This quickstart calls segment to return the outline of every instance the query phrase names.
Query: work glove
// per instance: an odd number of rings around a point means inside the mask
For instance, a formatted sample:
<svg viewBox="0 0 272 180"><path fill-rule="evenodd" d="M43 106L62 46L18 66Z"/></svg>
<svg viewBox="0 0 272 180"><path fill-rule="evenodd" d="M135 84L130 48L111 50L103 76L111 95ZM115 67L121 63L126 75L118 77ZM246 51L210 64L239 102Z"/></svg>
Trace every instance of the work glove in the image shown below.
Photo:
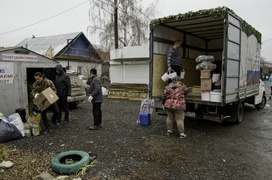
<svg viewBox="0 0 272 180"><path fill-rule="evenodd" d="M67 100L69 103L72 99L72 97L68 96L67 99Z"/></svg>
<svg viewBox="0 0 272 180"><path fill-rule="evenodd" d="M94 97L90 95L88 99L89 102L92 102L93 98Z"/></svg>
<svg viewBox="0 0 272 180"><path fill-rule="evenodd" d="M172 68L170 67L168 67L168 72L171 72L172 70Z"/></svg>
<svg viewBox="0 0 272 180"><path fill-rule="evenodd" d="M34 96L35 99L38 98L39 94L40 93L36 93Z"/></svg>

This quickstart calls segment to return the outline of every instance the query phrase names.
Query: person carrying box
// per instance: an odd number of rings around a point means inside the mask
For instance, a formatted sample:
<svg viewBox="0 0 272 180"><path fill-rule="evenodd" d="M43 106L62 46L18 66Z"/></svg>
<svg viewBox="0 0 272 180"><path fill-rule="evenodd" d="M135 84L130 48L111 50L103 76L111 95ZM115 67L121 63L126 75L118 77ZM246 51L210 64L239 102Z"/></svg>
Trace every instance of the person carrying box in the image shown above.
<svg viewBox="0 0 272 180"><path fill-rule="evenodd" d="M56 89L52 81L48 79L40 72L37 72L33 74L36 81L33 84L33 88L31 93L35 99L37 99L40 93L49 87L56 93ZM45 126L45 131L43 132L48 132L50 127L46 113L46 112L49 108L53 111L52 122L57 126L59 126L59 120L57 119L59 116L59 110L56 103L52 103L48 108L44 109L41 113L42 118L44 126Z"/></svg>

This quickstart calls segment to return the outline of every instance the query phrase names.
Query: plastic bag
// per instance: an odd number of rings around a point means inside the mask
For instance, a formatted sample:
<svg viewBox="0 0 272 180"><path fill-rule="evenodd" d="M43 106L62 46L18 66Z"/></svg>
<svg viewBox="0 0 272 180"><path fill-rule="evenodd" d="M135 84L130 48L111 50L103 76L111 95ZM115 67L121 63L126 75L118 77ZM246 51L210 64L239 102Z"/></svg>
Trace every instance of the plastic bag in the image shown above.
<svg viewBox="0 0 272 180"><path fill-rule="evenodd" d="M38 127L39 131L41 131L41 121L42 117L41 119L41 114L36 114L36 115L32 113L33 114L30 114L27 120L28 123L32 125L32 124L36 124Z"/></svg>
<svg viewBox="0 0 272 180"><path fill-rule="evenodd" d="M25 128L24 130L24 125L20 116L18 113L13 113L15 114L11 114L11 115L7 117L11 119L11 122L10 123L14 125L15 125L16 128L20 131L23 136L25 135L25 130L24 132Z"/></svg>
<svg viewBox="0 0 272 180"><path fill-rule="evenodd" d="M22 134L13 124L5 122L1 119L0 120L0 143L1 143L12 140L17 139L22 137Z"/></svg>
<svg viewBox="0 0 272 180"><path fill-rule="evenodd" d="M209 62L201 62L203 63L199 63L196 67L196 70L208 70L212 71L213 70L216 68L216 64Z"/></svg>
<svg viewBox="0 0 272 180"><path fill-rule="evenodd" d="M152 114L152 113L155 108L155 103L154 99L151 99L148 98L141 100L140 113L138 118L136 122L136 123L140 123L140 118L141 114L146 113L150 114L151 116Z"/></svg>
<svg viewBox="0 0 272 180"><path fill-rule="evenodd" d="M102 87L102 92L103 96L107 96L108 94L108 90L104 87Z"/></svg>
<svg viewBox="0 0 272 180"><path fill-rule="evenodd" d="M198 63L205 62L214 62L215 60L214 56L208 55L200 55L194 60Z"/></svg>
<svg viewBox="0 0 272 180"><path fill-rule="evenodd" d="M220 74L218 73L213 73L212 77L212 81L213 83L216 82L220 81Z"/></svg>
<svg viewBox="0 0 272 180"><path fill-rule="evenodd" d="M88 101L91 102L92 102L93 98L94 97L90 95L88 98Z"/></svg>

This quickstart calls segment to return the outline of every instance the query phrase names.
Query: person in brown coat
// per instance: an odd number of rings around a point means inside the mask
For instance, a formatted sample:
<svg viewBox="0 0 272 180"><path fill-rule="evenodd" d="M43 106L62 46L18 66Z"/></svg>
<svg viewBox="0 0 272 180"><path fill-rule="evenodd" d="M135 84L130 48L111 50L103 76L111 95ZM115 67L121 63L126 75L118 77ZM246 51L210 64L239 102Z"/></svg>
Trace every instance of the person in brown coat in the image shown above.
<svg viewBox="0 0 272 180"><path fill-rule="evenodd" d="M90 87L88 89L87 93L91 96L87 99L92 102L93 106L92 112L94 121L93 125L88 128L91 130L97 130L101 128L102 118L102 114L101 105L103 101L102 86L102 85L101 81L99 77L97 77L97 70L94 68L93 67L90 71L90 76L87 82L87 83Z"/></svg>

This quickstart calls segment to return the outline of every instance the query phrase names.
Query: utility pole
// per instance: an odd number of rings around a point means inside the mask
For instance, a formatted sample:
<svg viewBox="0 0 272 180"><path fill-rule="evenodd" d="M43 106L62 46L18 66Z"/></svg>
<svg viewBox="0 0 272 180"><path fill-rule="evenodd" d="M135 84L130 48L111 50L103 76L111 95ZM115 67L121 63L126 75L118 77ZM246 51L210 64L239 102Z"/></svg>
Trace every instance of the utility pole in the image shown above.
<svg viewBox="0 0 272 180"><path fill-rule="evenodd" d="M115 48L116 50L118 47L118 11L117 0L114 0L114 34Z"/></svg>

